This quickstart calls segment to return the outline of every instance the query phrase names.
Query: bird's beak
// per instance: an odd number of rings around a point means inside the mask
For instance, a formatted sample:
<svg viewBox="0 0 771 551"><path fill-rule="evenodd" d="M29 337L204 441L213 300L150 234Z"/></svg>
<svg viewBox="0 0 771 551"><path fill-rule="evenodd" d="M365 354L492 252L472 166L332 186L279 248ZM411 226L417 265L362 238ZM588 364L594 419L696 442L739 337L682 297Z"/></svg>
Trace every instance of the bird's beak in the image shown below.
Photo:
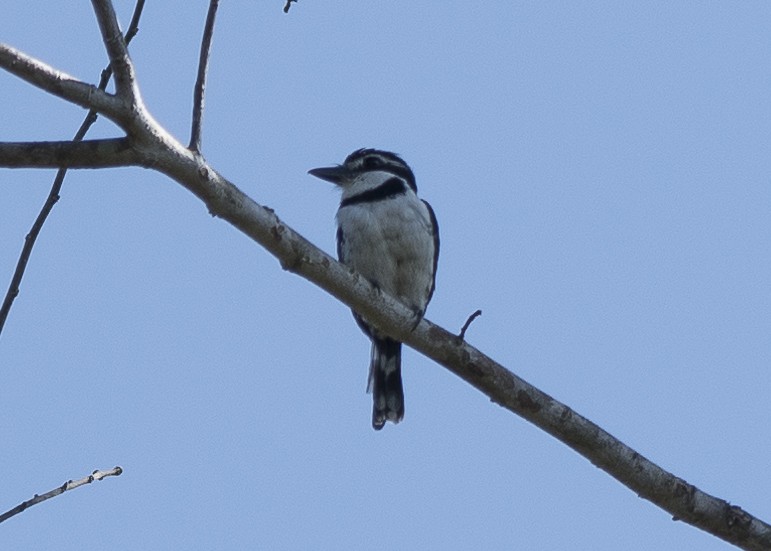
<svg viewBox="0 0 771 551"><path fill-rule="evenodd" d="M343 166L336 166L332 167L327 167L315 168L308 171L308 173L319 178L338 185L350 177L350 171Z"/></svg>

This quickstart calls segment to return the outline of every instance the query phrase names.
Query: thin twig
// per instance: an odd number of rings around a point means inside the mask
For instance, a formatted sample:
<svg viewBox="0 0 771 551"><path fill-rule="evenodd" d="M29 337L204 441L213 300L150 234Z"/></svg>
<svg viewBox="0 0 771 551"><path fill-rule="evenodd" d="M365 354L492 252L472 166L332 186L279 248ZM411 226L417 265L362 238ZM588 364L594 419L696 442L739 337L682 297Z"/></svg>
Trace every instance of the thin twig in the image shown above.
<svg viewBox="0 0 771 551"><path fill-rule="evenodd" d="M189 149L196 153L200 153L201 145L201 138L205 91L213 32L217 9L219 4L219 0L210 0L209 8L205 25L204 33L202 38L197 78L194 90L194 100L191 135Z"/></svg>
<svg viewBox="0 0 771 551"><path fill-rule="evenodd" d="M462 341L465 339L465 335L467 330L470 325L477 317L481 316L482 312L479 308L473 313L469 316L462 328L458 336L458 340Z"/></svg>
<svg viewBox="0 0 771 551"><path fill-rule="evenodd" d="M49 194L31 229L25 238L25 242L14 272L12 279L0 310L0 334L1 334L13 303L20 291L20 285L29 259L36 240L44 224L54 205L58 202L61 188L67 172L67 168L61 168L57 172ZM127 45L137 33L139 21L144 7L145 0L138 0L135 7L130 26L125 39ZM74 142L82 141L89 129L97 119L97 112L92 108L87 114L72 140ZM112 74L112 69L110 65L102 71L98 88L101 92L105 90Z"/></svg>
<svg viewBox="0 0 771 551"><path fill-rule="evenodd" d="M123 471L119 465L112 469L105 471L95 470L91 475L75 481L69 480L62 485L50 491L40 495L36 494L33 498L24 502L4 513L0 517L0 523L22 512L30 507L68 491L84 485L89 484L96 480L101 480L106 477L113 476L119 476Z"/></svg>

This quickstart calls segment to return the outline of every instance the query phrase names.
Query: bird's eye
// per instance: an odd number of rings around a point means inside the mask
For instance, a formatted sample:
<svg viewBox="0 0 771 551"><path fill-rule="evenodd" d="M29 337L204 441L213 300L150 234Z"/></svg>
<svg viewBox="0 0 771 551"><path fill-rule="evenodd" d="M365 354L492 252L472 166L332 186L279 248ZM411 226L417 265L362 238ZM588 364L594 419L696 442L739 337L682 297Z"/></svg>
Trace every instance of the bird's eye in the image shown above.
<svg viewBox="0 0 771 551"><path fill-rule="evenodd" d="M372 169L377 168L380 164L379 159L376 157L368 157L364 159L364 167L368 169Z"/></svg>

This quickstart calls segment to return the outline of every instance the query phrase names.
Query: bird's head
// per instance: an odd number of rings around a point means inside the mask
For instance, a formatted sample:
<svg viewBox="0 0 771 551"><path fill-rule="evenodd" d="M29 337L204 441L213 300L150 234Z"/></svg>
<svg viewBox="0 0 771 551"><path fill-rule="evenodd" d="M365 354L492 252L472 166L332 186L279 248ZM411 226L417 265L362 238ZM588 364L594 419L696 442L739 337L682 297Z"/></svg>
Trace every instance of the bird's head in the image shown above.
<svg viewBox="0 0 771 551"><path fill-rule="evenodd" d="M333 183L344 188L349 187L355 183L359 182L364 178L384 181L396 176L403 180L413 191L417 191L414 174L405 161L395 153L374 149L359 149L350 154L341 165L317 168L309 170L309 174Z"/></svg>

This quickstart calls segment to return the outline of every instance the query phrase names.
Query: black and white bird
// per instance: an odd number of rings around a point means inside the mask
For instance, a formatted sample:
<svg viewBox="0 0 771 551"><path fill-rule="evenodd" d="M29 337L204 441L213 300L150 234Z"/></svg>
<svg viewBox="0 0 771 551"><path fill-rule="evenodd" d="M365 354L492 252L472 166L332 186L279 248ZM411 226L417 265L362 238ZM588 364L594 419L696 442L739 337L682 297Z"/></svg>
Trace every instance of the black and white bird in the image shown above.
<svg viewBox="0 0 771 551"><path fill-rule="evenodd" d="M337 251L339 260L365 277L381 290L401 301L416 313L416 324L422 319L434 290L439 247L439 238L436 218L430 204L418 198L414 174L404 160L394 153L373 149L359 149L348 156L342 165L309 170L310 174L339 186L343 193L337 214ZM397 424L404 416L404 398L401 374L401 343L377 330L353 311L357 323L372 341L371 358L367 390L373 394L372 427L381 430L387 420Z"/></svg>

